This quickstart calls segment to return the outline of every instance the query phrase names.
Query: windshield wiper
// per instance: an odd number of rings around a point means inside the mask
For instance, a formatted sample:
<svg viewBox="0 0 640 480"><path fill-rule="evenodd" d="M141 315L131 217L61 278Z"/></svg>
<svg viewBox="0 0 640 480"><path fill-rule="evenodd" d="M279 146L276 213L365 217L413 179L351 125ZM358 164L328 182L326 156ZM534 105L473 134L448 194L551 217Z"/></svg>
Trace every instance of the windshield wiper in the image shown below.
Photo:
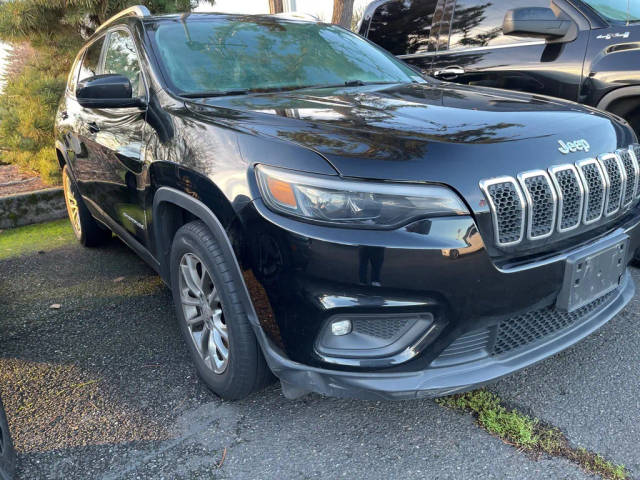
<svg viewBox="0 0 640 480"><path fill-rule="evenodd" d="M241 89L218 91L187 93L180 94L183 98L201 98L251 94L282 92L286 91L310 89L328 88L351 87L373 85L383 85L400 83L402 82L367 82L360 80L352 80L339 84L318 85L298 86L289 86L247 89Z"/></svg>
<svg viewBox="0 0 640 480"><path fill-rule="evenodd" d="M252 91L248 89L238 89L236 90L215 91L207 92L185 93L181 94L182 97L189 98L197 98L218 97L223 96L242 95L246 95Z"/></svg>

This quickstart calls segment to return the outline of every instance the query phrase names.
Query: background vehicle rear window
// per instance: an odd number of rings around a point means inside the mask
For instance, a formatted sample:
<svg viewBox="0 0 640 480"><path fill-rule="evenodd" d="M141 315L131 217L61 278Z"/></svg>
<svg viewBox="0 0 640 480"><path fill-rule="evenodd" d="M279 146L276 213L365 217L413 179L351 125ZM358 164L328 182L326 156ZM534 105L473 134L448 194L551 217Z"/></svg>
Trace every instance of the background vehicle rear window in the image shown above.
<svg viewBox="0 0 640 480"><path fill-rule="evenodd" d="M387 3L377 8L372 16L367 37L372 41L395 55L422 53L428 51L433 20L438 0L423 0L405 1L400 0Z"/></svg>
<svg viewBox="0 0 640 480"><path fill-rule="evenodd" d="M451 33L449 45L449 49L460 49L474 47L487 47L526 42L539 39L532 37L504 36L502 27L507 10L524 7L550 7L550 0L511 0L507 1L499 0L457 0L451 27Z"/></svg>

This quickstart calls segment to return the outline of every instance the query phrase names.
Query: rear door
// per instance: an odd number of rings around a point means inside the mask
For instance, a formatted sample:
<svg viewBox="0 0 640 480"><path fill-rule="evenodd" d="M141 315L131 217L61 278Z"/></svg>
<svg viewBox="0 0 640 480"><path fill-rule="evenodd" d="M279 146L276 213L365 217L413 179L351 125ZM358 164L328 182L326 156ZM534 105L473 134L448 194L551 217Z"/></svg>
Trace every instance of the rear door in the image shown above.
<svg viewBox="0 0 640 480"><path fill-rule="evenodd" d="M582 77L582 68L589 37L589 28L584 17L566 3L544 0L448 0L454 7L447 10L452 14L446 21L449 26L448 38L442 41L429 73L437 78L461 83L522 91L559 97L577 101ZM562 5L562 11L575 20L577 33L572 41L551 43L539 38L504 35L502 28L505 15L509 9L528 7L547 7L558 8Z"/></svg>

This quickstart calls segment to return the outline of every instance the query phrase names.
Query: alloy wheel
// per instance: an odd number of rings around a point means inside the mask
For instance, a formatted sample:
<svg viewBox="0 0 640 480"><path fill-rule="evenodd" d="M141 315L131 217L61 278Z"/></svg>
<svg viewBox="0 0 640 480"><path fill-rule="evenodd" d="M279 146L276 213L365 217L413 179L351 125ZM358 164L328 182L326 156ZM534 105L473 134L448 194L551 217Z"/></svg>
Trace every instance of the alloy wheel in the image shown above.
<svg viewBox="0 0 640 480"><path fill-rule="evenodd" d="M207 367L217 374L222 374L226 370L229 360L229 344L228 331L221 302L219 293L213 282L211 275L200 258L192 253L185 253L181 259L179 277L180 298L185 321L197 350Z"/></svg>
<svg viewBox="0 0 640 480"><path fill-rule="evenodd" d="M74 232L79 239L81 235L81 230L79 206L72 189L71 181L69 176L65 171L63 182L64 196L68 214Z"/></svg>

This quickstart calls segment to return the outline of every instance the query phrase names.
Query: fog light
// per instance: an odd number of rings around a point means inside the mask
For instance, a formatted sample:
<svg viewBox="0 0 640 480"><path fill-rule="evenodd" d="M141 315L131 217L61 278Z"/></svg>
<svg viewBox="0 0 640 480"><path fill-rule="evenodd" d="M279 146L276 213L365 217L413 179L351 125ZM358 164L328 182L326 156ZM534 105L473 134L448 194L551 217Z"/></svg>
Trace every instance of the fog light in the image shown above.
<svg viewBox="0 0 640 480"><path fill-rule="evenodd" d="M337 336L341 336L349 334L352 330L352 325L351 320L345 319L347 320L342 320L331 323L331 331L333 335Z"/></svg>

